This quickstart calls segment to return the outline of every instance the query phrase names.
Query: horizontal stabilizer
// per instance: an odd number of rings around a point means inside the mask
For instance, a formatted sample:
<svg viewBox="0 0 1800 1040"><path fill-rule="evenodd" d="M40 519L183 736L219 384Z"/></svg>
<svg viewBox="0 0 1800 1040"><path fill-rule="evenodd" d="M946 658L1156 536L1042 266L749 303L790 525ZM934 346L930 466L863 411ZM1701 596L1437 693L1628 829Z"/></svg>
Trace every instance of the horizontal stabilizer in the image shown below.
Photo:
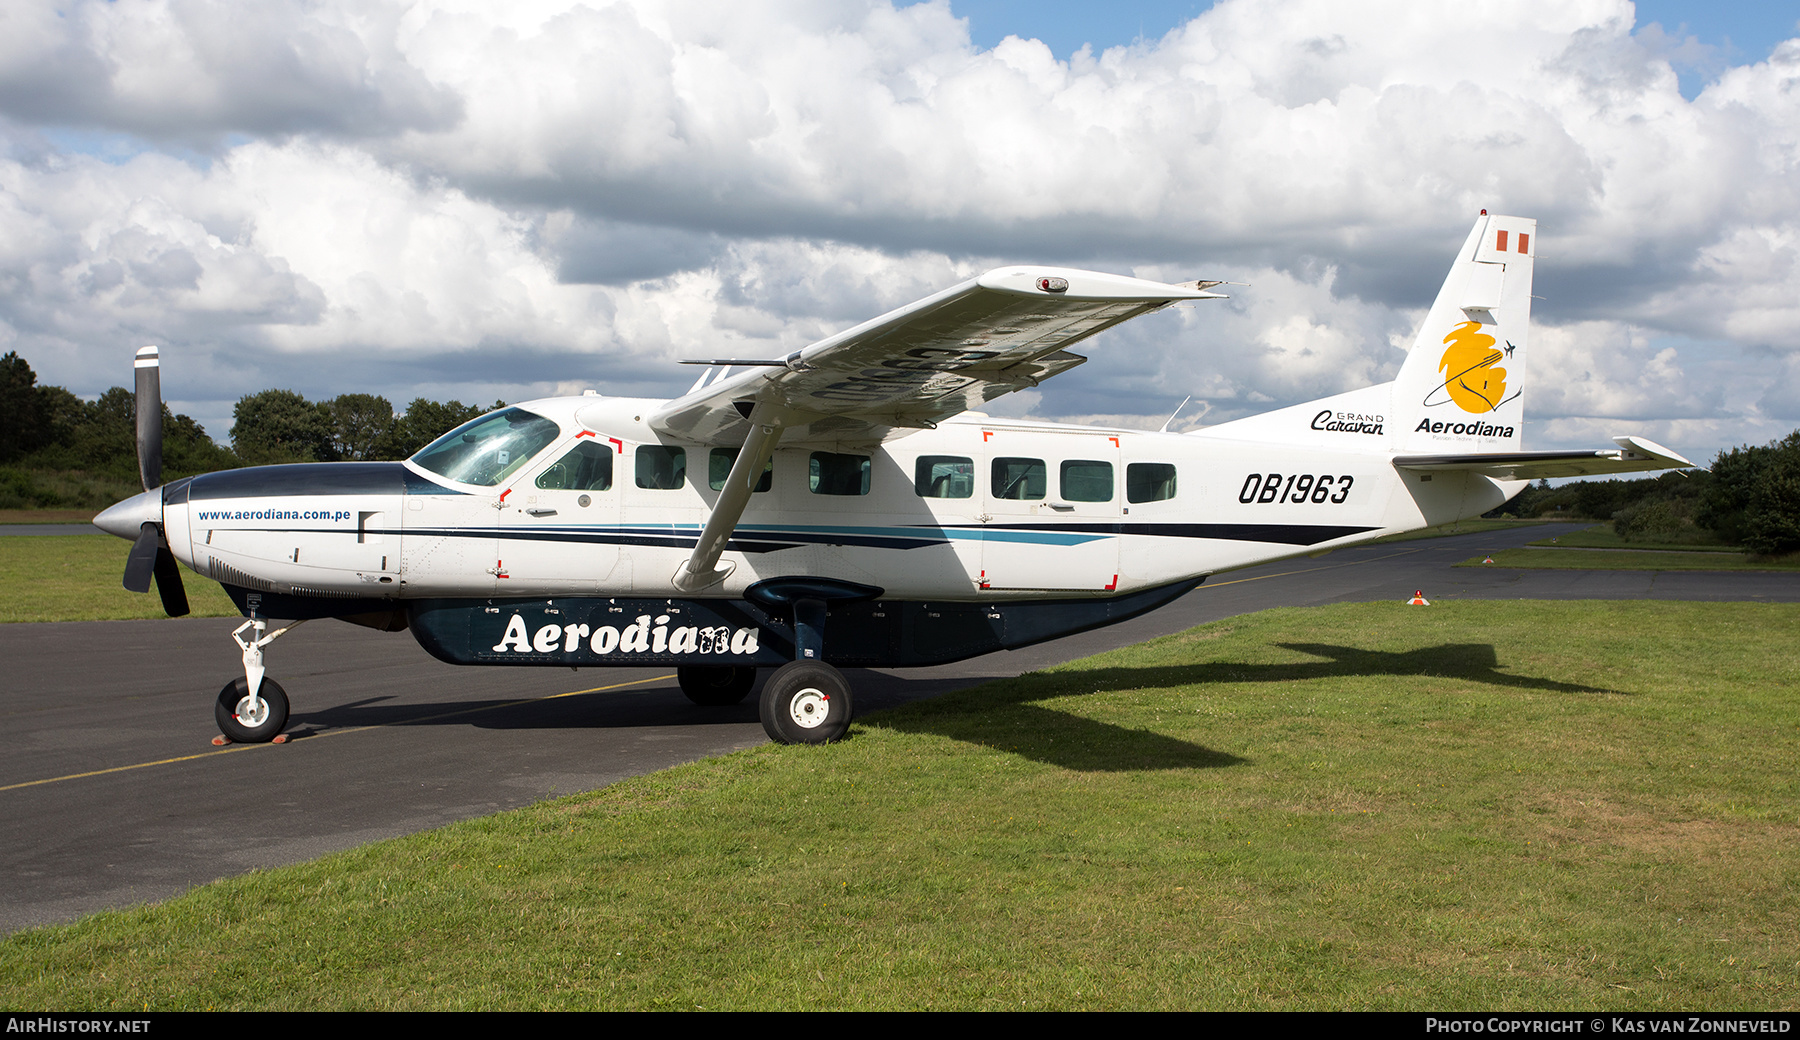
<svg viewBox="0 0 1800 1040"><path fill-rule="evenodd" d="M1639 437L1622 436L1613 438L1620 448L1582 451L1535 451L1504 453L1423 455L1404 455L1394 458L1396 468L1415 471L1471 471L1499 480L1529 480L1694 467L1691 462L1658 444Z"/></svg>

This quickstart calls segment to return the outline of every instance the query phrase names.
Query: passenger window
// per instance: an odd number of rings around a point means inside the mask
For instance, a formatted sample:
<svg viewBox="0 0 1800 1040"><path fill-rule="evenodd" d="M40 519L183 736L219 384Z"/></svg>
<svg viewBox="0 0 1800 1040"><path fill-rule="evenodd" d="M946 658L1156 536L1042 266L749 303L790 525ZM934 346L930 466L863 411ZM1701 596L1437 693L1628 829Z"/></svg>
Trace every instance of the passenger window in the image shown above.
<svg viewBox="0 0 1800 1040"><path fill-rule="evenodd" d="M1127 499L1130 504L1174 499L1177 491L1176 467L1171 464L1149 463L1132 463L1127 466Z"/></svg>
<svg viewBox="0 0 1800 1040"><path fill-rule="evenodd" d="M809 472L809 486L812 493L830 495L867 495L870 489L871 471L871 460L869 456L823 452L815 452L810 455Z"/></svg>
<svg viewBox="0 0 1800 1040"><path fill-rule="evenodd" d="M584 438L569 452L538 476L535 483L538 488L548 490L604 491L611 489L613 476L613 452L610 447Z"/></svg>
<svg viewBox="0 0 1800 1040"><path fill-rule="evenodd" d="M714 491L722 490L733 466L739 454L739 450L728 448L713 448L709 454L709 487ZM768 492L772 485L772 459L766 465L761 477L752 490L756 492Z"/></svg>
<svg viewBox="0 0 1800 1040"><path fill-rule="evenodd" d="M971 458L948 456L920 456L915 465L915 491L918 496L926 498L957 499L971 498L973 494L974 468Z"/></svg>
<svg viewBox="0 0 1800 1040"><path fill-rule="evenodd" d="M635 473L636 485L641 488L667 490L680 489L685 480L685 450L681 448L671 448L660 445L641 445L636 449L635 462Z"/></svg>
<svg viewBox="0 0 1800 1040"><path fill-rule="evenodd" d="M1060 485L1062 497L1067 501L1078 502L1107 502L1113 499L1113 465L1108 461L1070 460L1062 463L1060 470Z"/></svg>
<svg viewBox="0 0 1800 1040"><path fill-rule="evenodd" d="M1044 461L1040 459L1002 457L993 460L991 474L991 490L993 498L1011 500L1041 500L1045 498L1047 483L1047 471Z"/></svg>

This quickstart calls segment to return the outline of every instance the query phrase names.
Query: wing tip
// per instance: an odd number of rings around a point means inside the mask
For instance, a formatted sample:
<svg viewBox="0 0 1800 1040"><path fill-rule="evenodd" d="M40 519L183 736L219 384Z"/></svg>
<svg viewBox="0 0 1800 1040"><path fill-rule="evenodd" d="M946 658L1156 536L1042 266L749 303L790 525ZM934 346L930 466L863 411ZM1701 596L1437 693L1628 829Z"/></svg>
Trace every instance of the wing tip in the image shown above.
<svg viewBox="0 0 1800 1040"><path fill-rule="evenodd" d="M1088 302L1152 303L1188 300L1229 298L1224 294L1207 291L1210 285L1223 284L1218 281L1171 284L1115 274L1049 266L1021 265L992 269L974 280L981 289L1029 297L1077 300Z"/></svg>
<svg viewBox="0 0 1800 1040"><path fill-rule="evenodd" d="M1670 449L1646 438L1630 435L1622 435L1611 438L1616 444L1628 453L1646 456L1650 458L1669 461L1677 464L1669 468L1696 468L1694 463Z"/></svg>

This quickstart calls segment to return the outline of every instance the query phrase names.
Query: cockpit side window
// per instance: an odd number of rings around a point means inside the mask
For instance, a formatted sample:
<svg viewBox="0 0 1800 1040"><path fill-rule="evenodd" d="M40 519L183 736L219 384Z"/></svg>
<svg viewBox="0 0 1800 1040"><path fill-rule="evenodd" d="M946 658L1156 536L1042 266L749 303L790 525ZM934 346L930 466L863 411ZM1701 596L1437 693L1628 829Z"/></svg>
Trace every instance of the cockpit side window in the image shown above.
<svg viewBox="0 0 1800 1040"><path fill-rule="evenodd" d="M573 449L539 475L535 483L538 488L548 490L606 491L611 489L613 474L613 452L607 445L584 439L577 441Z"/></svg>
<svg viewBox="0 0 1800 1040"><path fill-rule="evenodd" d="M519 408L508 408L470 421L439 438L413 456L412 461L429 471L459 482L483 486L498 485L560 436L559 426L553 420Z"/></svg>

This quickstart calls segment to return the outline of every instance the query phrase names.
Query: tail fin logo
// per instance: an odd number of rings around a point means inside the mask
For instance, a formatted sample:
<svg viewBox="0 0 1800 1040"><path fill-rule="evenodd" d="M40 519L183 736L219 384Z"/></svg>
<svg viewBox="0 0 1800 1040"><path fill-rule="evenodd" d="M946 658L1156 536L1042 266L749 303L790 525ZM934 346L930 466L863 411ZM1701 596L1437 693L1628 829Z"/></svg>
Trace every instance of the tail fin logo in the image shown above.
<svg viewBox="0 0 1800 1040"><path fill-rule="evenodd" d="M1444 340L1448 347L1441 358L1437 370L1446 374L1445 381L1429 393L1423 403L1427 408L1453 402L1464 411L1477 414L1495 411L1507 400L1506 368L1493 367L1512 352L1511 344L1505 351L1496 348L1496 339L1482 332L1480 322L1467 321L1458 325Z"/></svg>

